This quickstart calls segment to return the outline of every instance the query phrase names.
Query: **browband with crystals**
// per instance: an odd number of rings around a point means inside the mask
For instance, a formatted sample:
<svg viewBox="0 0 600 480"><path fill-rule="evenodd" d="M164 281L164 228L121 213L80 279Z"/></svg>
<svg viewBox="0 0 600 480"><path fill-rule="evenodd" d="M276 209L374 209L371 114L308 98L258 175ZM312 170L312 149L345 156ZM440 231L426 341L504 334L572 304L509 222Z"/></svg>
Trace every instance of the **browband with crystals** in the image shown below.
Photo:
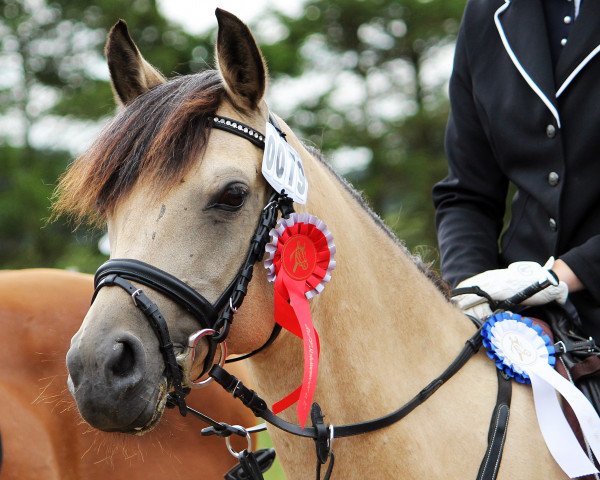
<svg viewBox="0 0 600 480"><path fill-rule="evenodd" d="M255 145L262 149L265 149L265 139L264 135L248 126L238 121L225 117L215 115L209 118L213 128L217 128L242 137L248 140Z"/></svg>

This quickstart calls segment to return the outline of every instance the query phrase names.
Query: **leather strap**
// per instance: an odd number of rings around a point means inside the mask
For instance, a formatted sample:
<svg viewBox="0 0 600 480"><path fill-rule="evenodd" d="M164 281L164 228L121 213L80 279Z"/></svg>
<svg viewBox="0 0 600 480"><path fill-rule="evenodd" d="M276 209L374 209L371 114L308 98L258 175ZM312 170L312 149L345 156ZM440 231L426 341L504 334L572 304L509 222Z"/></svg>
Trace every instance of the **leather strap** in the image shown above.
<svg viewBox="0 0 600 480"><path fill-rule="evenodd" d="M333 469L335 461L335 456L332 451L329 460L329 464L325 473L323 480L329 480L331 476ZM316 480L320 480L321 478L321 470L322 464L319 462L317 462L316 469Z"/></svg>
<svg viewBox="0 0 600 480"><path fill-rule="evenodd" d="M512 385L510 379L505 374L497 368L498 386L496 405L493 412L488 433L488 445L477 476L477 480L496 480L497 475L501 460L508 427L510 408L512 393Z"/></svg>
<svg viewBox="0 0 600 480"><path fill-rule="evenodd" d="M117 275L122 278L138 282L155 290L166 296L192 314L203 328L212 328L218 310L226 300L223 300L224 295L213 305L209 302L199 293L182 281L167 272L139 260L127 259L110 259L97 269L94 280L95 291L92 300L92 304L100 289L107 284L105 280L108 276ZM230 284L226 292L233 288Z"/></svg>
<svg viewBox="0 0 600 480"><path fill-rule="evenodd" d="M263 480L263 473L267 471L272 465L276 457L275 450L271 448L267 449L262 449L255 452L249 452L245 450L240 453L238 458L239 464L235 466L225 474L224 479L227 480Z"/></svg>
<svg viewBox="0 0 600 480"><path fill-rule="evenodd" d="M492 311L499 310L512 310L520 306L522 302L548 287L552 284L549 280L543 280L545 281L535 283L516 293L513 296L503 300L495 300L486 292L477 286L462 287L453 289L451 293L451 297L466 294L473 294L482 297L486 299ZM556 274L552 270L548 270L555 278L558 281Z"/></svg>
<svg viewBox="0 0 600 480"><path fill-rule="evenodd" d="M498 469L501 461L508 425L512 392L512 384L509 378L500 370L496 369L498 385L496 404L493 411L488 432L488 445L478 471L477 480L496 480ZM483 319L477 318L468 314L467 316L480 330L484 323Z"/></svg>
<svg viewBox="0 0 600 480"><path fill-rule="evenodd" d="M253 351L234 358L228 359L224 363L232 363L241 361L251 357L261 352L270 346L277 338L281 332L282 326L276 323L269 338L267 340L262 346Z"/></svg>
<svg viewBox="0 0 600 480"><path fill-rule="evenodd" d="M389 426L399 421L428 399L433 393L457 372L481 347L482 341L479 329L467 342L459 354L440 376L435 379L408 402L397 410L385 416L372 420L348 425L336 426L334 432L334 438L347 437L372 432ZM246 387L241 381L218 365L214 365L210 370L209 375L236 398L240 399L244 404L253 411L255 415L262 418L267 422L289 433L302 437L317 438L317 433L314 427L303 428L298 425L285 421L273 413L267 406L266 402L254 391Z"/></svg>
<svg viewBox="0 0 600 480"><path fill-rule="evenodd" d="M330 453L330 443L328 426L324 422L324 416L318 403L314 402L312 406L310 414L312 423L316 433L316 437L314 438L317 460L321 464L326 463Z"/></svg>
<svg viewBox="0 0 600 480"><path fill-rule="evenodd" d="M136 307L139 308L146 317L154 332L159 342L159 348L163 357L165 365L165 372L168 384L173 388L174 393L170 395L172 401L177 405L182 416L186 416L187 412L185 401L184 399L190 389L184 389L182 385L182 373L177 362L166 321L155 303L150 300L141 289L139 289L127 280L113 273L103 277L102 282L97 288L115 285L123 289L131 296Z"/></svg>
<svg viewBox="0 0 600 480"><path fill-rule="evenodd" d="M265 139L263 134L236 120L226 117L215 115L213 117L209 117L210 126L213 128L219 129L242 137L249 141L258 147L264 150L265 146Z"/></svg>
<svg viewBox="0 0 600 480"><path fill-rule="evenodd" d="M316 480L320 480L321 476L321 467L329 461L329 464L325 474L324 480L328 480L330 478L334 464L334 456L332 448L333 433L324 422L324 416L318 403L314 402L312 406L311 411L311 420L316 432L315 444L317 461L316 462Z"/></svg>
<svg viewBox="0 0 600 480"><path fill-rule="evenodd" d="M238 459L241 467L248 478L254 480L263 480L264 478L260 467L257 462L257 460L253 453L246 450L243 450L239 455Z"/></svg>
<svg viewBox="0 0 600 480"><path fill-rule="evenodd" d="M574 334L572 338L562 337L555 345L555 347L557 354L571 353L596 354L600 353L592 337L585 339L581 337L575 337ZM595 357L586 357L589 358L597 358Z"/></svg>

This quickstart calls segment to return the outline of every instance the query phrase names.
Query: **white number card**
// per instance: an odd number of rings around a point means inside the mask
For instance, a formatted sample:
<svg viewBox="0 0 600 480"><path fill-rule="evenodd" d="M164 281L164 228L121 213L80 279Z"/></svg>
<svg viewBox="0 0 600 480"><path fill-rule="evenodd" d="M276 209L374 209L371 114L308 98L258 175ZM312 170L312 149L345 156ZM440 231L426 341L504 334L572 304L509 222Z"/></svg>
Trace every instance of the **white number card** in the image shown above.
<svg viewBox="0 0 600 480"><path fill-rule="evenodd" d="M292 198L294 202L305 205L307 198L308 184L301 159L298 153L283 139L272 124L267 121L266 130L265 147L262 164L262 174L270 185L278 192L284 190L287 195Z"/></svg>

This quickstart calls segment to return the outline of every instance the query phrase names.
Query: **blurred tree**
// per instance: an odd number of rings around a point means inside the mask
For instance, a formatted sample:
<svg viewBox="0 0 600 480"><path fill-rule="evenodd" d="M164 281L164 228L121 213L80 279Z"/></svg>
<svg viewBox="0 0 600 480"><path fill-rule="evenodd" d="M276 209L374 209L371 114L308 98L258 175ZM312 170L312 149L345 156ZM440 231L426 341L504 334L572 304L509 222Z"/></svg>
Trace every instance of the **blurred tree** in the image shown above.
<svg viewBox="0 0 600 480"><path fill-rule="evenodd" d="M107 32L119 17L125 17L132 34L150 62L168 74L176 73L185 74L197 69L207 56L209 41L192 36L162 17L154 0L134 0L124 9L122 3L111 0L100 0L91 5L85 2L70 0L49 1L43 0L0 0L2 44L0 62L10 65L13 74L8 83L3 82L3 109L16 109L23 122L21 143L26 146L30 144L29 134L33 123L42 116L50 114L71 115L81 118L97 119L110 113L114 109L109 88L105 88L108 77L102 52ZM39 96L47 97L40 102Z"/></svg>
<svg viewBox="0 0 600 480"><path fill-rule="evenodd" d="M430 191L434 182L444 176L446 169L443 148L443 138L448 110L446 92L447 73L438 72L440 63L448 63L465 0L340 0L333 2L322 0L308 0L302 18L278 17L287 33L274 43L263 46L276 85L283 84L293 92L291 78L312 75L312 97L293 108L290 124L303 133L308 141L323 150L357 187L362 190L373 207L411 248L436 244ZM347 170L346 157L359 160L359 167ZM420 252L432 260L438 255L432 249ZM352 149L358 149L358 155L353 155Z"/></svg>
<svg viewBox="0 0 600 480"><path fill-rule="evenodd" d="M274 11L261 16L253 27L267 59L273 79L271 105L309 142L322 149L338 169L356 185L410 248L435 244L430 188L446 171L442 142L448 107L445 92L447 69L440 73L438 66L449 59L465 0L306 0L302 17L293 18ZM90 4L76 0L0 0L0 141L7 143L0 150L0 266L76 266L90 271L100 262L95 245L100 233L80 231L76 236L60 223L44 226L42 220L48 216L49 196L59 172L63 171L73 154L65 151L74 128L82 131L115 111L102 52L107 31L118 18L124 17L145 56L165 74L184 74L204 69L211 62L214 30L196 38L163 18L155 0L134 0L126 6L114 0L100 0Z"/></svg>
<svg viewBox="0 0 600 480"><path fill-rule="evenodd" d="M65 124L86 126L110 115L115 109L102 51L108 29L121 17L125 18L133 35L149 61L168 74L186 74L199 69L210 51L209 40L192 36L163 18L154 0L133 0L124 10L122 2L102 0L90 4L73 0L48 1L44 0L0 0L0 99L1 127L0 168L0 267L54 266L73 267L92 272L103 259L96 246L101 232L79 230L75 236L63 221L45 225L45 220L49 215L50 197L57 179L72 158L65 132L59 129Z"/></svg>

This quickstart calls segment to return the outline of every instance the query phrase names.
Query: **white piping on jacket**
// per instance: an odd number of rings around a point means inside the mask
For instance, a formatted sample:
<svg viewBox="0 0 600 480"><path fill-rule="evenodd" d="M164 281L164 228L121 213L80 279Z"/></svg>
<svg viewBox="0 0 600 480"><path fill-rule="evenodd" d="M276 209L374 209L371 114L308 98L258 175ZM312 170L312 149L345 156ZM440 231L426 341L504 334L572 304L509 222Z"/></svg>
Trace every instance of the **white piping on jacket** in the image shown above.
<svg viewBox="0 0 600 480"><path fill-rule="evenodd" d="M571 73L566 79L556 93L557 99L564 91L569 85L575 77L598 52L600 52L600 44L593 50L585 58Z"/></svg>
<svg viewBox="0 0 600 480"><path fill-rule="evenodd" d="M557 110L553 104L529 75L519 61L514 52L511 48L499 19L499 15L505 11L510 5L510 0L505 0L505 4L498 8L495 13L494 16L495 23L500 35L504 47L512 61L525 80L533 90L544 103L550 111L556 120L558 128L561 128L560 116Z"/></svg>

